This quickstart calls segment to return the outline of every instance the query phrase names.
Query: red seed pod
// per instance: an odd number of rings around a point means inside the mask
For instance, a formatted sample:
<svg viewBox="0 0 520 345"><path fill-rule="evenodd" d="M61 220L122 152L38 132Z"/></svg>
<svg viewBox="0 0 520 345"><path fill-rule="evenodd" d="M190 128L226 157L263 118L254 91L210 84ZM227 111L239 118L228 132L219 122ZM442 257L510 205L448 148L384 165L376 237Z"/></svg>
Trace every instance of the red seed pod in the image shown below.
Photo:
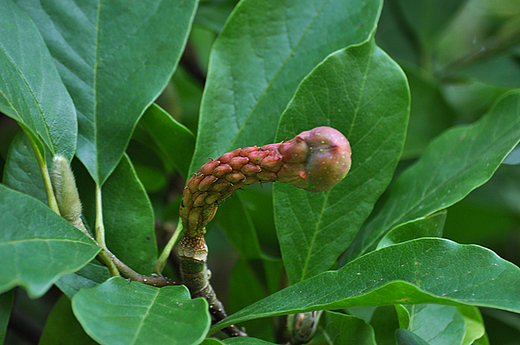
<svg viewBox="0 0 520 345"><path fill-rule="evenodd" d="M342 180L350 168L351 160L351 150L347 139L338 131L329 127L318 127L308 131L304 131L291 140L285 142L265 145L261 147L248 147L225 153L215 160L211 160L200 168L197 174L189 180L185 189L179 215L183 221L185 236L197 237L204 233L206 224L213 218L219 203L229 196L236 190L244 186L259 182L269 182L278 181L311 191L318 192L330 189Z"/></svg>

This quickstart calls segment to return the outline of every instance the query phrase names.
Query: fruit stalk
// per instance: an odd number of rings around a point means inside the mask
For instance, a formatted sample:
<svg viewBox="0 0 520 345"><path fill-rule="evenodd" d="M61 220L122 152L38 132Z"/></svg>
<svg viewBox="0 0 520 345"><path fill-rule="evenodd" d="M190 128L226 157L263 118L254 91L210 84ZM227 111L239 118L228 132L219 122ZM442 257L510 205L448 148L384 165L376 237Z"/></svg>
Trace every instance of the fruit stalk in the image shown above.
<svg viewBox="0 0 520 345"><path fill-rule="evenodd" d="M206 226L213 218L220 203L239 189L250 184L277 181L295 186L313 192L320 192L332 188L346 176L351 166L351 151L349 143L342 133L330 127L318 127L299 134L291 140L259 147L247 147L229 152L203 165L195 175L190 178L184 189L180 212L184 233L179 243L178 251L183 279L193 297L205 297L210 305L210 310L217 321L227 317L221 303L217 299L209 282L209 274L205 264L208 252L204 237Z"/></svg>

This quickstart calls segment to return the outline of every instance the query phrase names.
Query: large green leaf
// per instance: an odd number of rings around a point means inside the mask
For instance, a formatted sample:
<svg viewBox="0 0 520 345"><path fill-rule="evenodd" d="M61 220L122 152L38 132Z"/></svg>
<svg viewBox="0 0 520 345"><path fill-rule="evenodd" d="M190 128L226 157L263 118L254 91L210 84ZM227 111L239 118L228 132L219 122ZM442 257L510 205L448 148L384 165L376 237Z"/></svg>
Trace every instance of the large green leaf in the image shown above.
<svg viewBox="0 0 520 345"><path fill-rule="evenodd" d="M91 262L76 272L67 274L61 277L56 281L55 285L70 299L82 288L92 288L102 283L110 278L110 274L108 268Z"/></svg>
<svg viewBox="0 0 520 345"><path fill-rule="evenodd" d="M397 226L416 219L425 217L449 206L461 200L471 191L489 180L502 161L520 140L520 92L516 91L504 95L486 115L474 124L450 129L439 136L430 144L419 161L403 173L396 181L388 198L375 218L359 231L354 241L347 251L345 259L352 259L369 249L387 232Z"/></svg>
<svg viewBox="0 0 520 345"><path fill-rule="evenodd" d="M396 332L397 345L430 345L426 341L414 333L406 329L398 329Z"/></svg>
<svg viewBox="0 0 520 345"><path fill-rule="evenodd" d="M374 332L373 328L358 317L334 312L327 311L322 315L322 319L321 323L325 337L331 345L357 344L360 345L376 345Z"/></svg>
<svg viewBox="0 0 520 345"><path fill-rule="evenodd" d="M293 285L258 302L234 314L214 327L212 332L231 324L256 318L316 310L331 310L355 306L374 306L399 303L415 304L426 303L482 306L520 312L520 269L511 263L502 259L488 249L474 245L461 245L445 239L425 238L410 241L386 247L367 254L349 263L339 270L325 272Z"/></svg>
<svg viewBox="0 0 520 345"><path fill-rule="evenodd" d="M394 305L385 305L383 306L375 307L372 315L369 321L370 326L374 329L375 335L376 345L395 345L395 332L399 327L399 322L397 313ZM362 310L370 310L374 307L355 307L353 308L346 308L349 312L353 309Z"/></svg>
<svg viewBox="0 0 520 345"><path fill-rule="evenodd" d="M169 0L124 0L104 2L97 0L75 2L59 0L46 1L30 0L17 0L18 4L24 8L39 28L54 58L61 76L77 107L79 128L77 155L98 184L102 184L116 166L123 153L138 119L145 109L160 93L170 78L183 50L197 4L196 0L183 1Z"/></svg>
<svg viewBox="0 0 520 345"><path fill-rule="evenodd" d="M197 142L190 172L194 172L211 157L215 158L227 151L240 147L267 144L273 140L278 119L304 76L329 54L346 46L362 42L368 38L376 25L382 3L378 0L360 2L356 0L291 0L281 2L277 0L246 0L239 2L213 46L206 85L202 101Z"/></svg>
<svg viewBox="0 0 520 345"><path fill-rule="evenodd" d="M43 332L38 345L52 345L56 344L65 345L94 345L98 343L87 335L75 317L72 310L70 299L63 294L53 308L47 319Z"/></svg>
<svg viewBox="0 0 520 345"><path fill-rule="evenodd" d="M19 133L10 144L5 164L2 182L10 188L34 197L46 204L47 202L47 197L41 172L36 157L29 140L23 133Z"/></svg>
<svg viewBox="0 0 520 345"><path fill-rule="evenodd" d="M60 153L71 159L76 148L77 125L75 109L71 98L62 82L47 48L37 28L28 16L10 0L1 0L0 5L1 9L0 14L0 51L0 111L13 118L26 130L30 132L35 140L42 140L53 154Z"/></svg>
<svg viewBox="0 0 520 345"><path fill-rule="evenodd" d="M135 282L130 282L122 278L113 278L95 288L82 290L77 293L72 300L72 306L74 313L85 330L92 338L102 344L142 344L147 343L182 344L199 344L204 338L211 323L207 302L201 298L191 300L187 288L183 286L171 286L158 288Z"/></svg>
<svg viewBox="0 0 520 345"><path fill-rule="evenodd" d="M153 209L143 186L138 179L136 174L128 157L124 155L113 173L107 180L102 189L102 203L103 217L106 233L106 245L117 257L139 273L148 275L152 273L157 257L157 249L155 237L155 226Z"/></svg>
<svg viewBox="0 0 520 345"><path fill-rule="evenodd" d="M260 246L255 228L249 213L244 204L245 203L239 195L235 195L220 206L216 217L220 227L235 249L240 256L245 259L261 259L261 253Z"/></svg>
<svg viewBox="0 0 520 345"><path fill-rule="evenodd" d="M288 185L276 184L274 190L274 204L276 225L286 270L292 283L300 281L329 269L351 242L359 228L370 213L376 201L389 184L403 148L407 125L410 99L406 78L399 66L374 44L373 39L363 44L342 50L331 55L303 81L280 121L277 140L287 140L304 130L323 125L334 127L343 133L350 142L352 149L352 167L346 178L331 190L321 193L308 192Z"/></svg>
<svg viewBox="0 0 520 345"><path fill-rule="evenodd" d="M195 144L195 139L192 132L174 119L160 107L153 103L144 113L139 123L140 126L151 138L140 138L143 143L153 148L163 159L168 160L186 179Z"/></svg>
<svg viewBox="0 0 520 345"><path fill-rule="evenodd" d="M279 283L279 279L283 271L281 259L277 261L266 259L260 260L239 260L232 269L229 281L229 286L228 301L226 307L228 314L235 312L249 305L262 299L278 290ZM243 324L249 336L265 339L274 339L274 330L272 326L271 320L265 319L251 321Z"/></svg>
<svg viewBox="0 0 520 345"><path fill-rule="evenodd" d="M0 223L2 227L0 234L0 293L8 290L15 286L20 285L26 289L30 297L38 297L44 294L60 276L76 271L85 265L96 256L99 249L88 237L50 209L38 200L0 185Z"/></svg>

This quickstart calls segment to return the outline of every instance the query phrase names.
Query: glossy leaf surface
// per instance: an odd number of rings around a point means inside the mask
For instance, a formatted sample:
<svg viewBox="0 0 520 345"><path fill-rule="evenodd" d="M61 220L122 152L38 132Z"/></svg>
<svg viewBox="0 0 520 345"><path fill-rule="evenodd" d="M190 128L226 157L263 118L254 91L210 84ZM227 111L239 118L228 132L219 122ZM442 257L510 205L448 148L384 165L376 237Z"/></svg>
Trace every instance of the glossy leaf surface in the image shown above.
<svg viewBox="0 0 520 345"><path fill-rule="evenodd" d="M47 197L41 172L33 150L29 140L23 133L19 133L11 143L8 153L4 170L3 178L2 182L7 186L17 191L27 194L36 198L47 205Z"/></svg>
<svg viewBox="0 0 520 345"><path fill-rule="evenodd" d="M68 297L63 295L54 306L47 319L42 335L38 344L41 345L52 345L56 344L65 345L94 345L98 343L88 336L74 316L71 306L71 302Z"/></svg>
<svg viewBox="0 0 520 345"><path fill-rule="evenodd" d="M187 128L178 122L156 104L152 104L145 112L140 120L139 125L150 135L150 141L148 144L154 148L156 152L166 159L186 178L190 162L193 154L195 143L195 137Z"/></svg>
<svg viewBox="0 0 520 345"><path fill-rule="evenodd" d="M148 275L152 273L157 257L157 248L155 238L155 226L153 209L143 186L139 180L128 157L124 155L117 167L102 188L102 197L103 217L106 233L106 242L108 247L117 257L139 273Z"/></svg>
<svg viewBox="0 0 520 345"><path fill-rule="evenodd" d="M291 283L300 281L329 269L354 238L356 232L371 212L376 201L389 184L403 148L407 125L410 99L406 78L400 67L373 43L370 39L362 45L350 47L332 54L303 81L280 121L277 141L286 140L305 130L320 126L329 126L337 129L347 137L352 149L352 166L346 178L331 190L320 193L307 192L288 185L274 184L274 205L276 225L284 262Z"/></svg>
<svg viewBox="0 0 520 345"><path fill-rule="evenodd" d="M13 118L26 130L34 136L34 140L42 140L53 154L60 153L71 159L75 152L77 132L77 124L75 108L71 98L61 80L52 58L37 28L29 17L15 4L11 1L1 0L0 24L0 111Z"/></svg>
<svg viewBox="0 0 520 345"><path fill-rule="evenodd" d="M93 339L102 344L137 344L150 343L153 338L153 343L178 344L200 344L205 337L210 325L210 319L207 302L202 298L191 300L187 289L183 286L172 286L157 288L121 278L113 278L93 289L84 289L78 292L72 300L72 306L74 313L85 330Z"/></svg>
<svg viewBox="0 0 520 345"><path fill-rule="evenodd" d="M396 332L397 345L429 345L428 342L423 339L419 336L412 332L406 329L398 329Z"/></svg>
<svg viewBox="0 0 520 345"><path fill-rule="evenodd" d="M327 310L358 306L374 306L398 303L431 303L451 305L463 305L484 306L518 312L520 311L520 269L511 263L502 259L488 249L473 245L461 245L445 239L426 238L406 242L383 248L365 255L337 270L323 273L293 285L258 302L234 314L214 327L214 331L224 326L242 321L263 317L315 310ZM453 276L459 277L454 281Z"/></svg>
<svg viewBox="0 0 520 345"><path fill-rule="evenodd" d="M466 323L464 318L456 306L437 305L433 304L419 305L406 306L410 314L410 321L407 329L422 338L430 345L451 344L462 344L466 331Z"/></svg>
<svg viewBox="0 0 520 345"><path fill-rule="evenodd" d="M393 229L382 238L378 245L378 249L390 245L403 242L417 238L424 237L441 237L443 228L446 218L446 209L430 216L403 224Z"/></svg>
<svg viewBox="0 0 520 345"><path fill-rule="evenodd" d="M282 2L275 0L247 0L240 2L234 10L213 46L205 90L202 101L197 143L190 171L195 172L206 162L208 157L215 158L226 152L239 147L268 144L275 138L277 120L304 76L329 54L338 49L365 41L374 29L382 4L379 0L360 1L352 0L326 1L294 0Z"/></svg>
<svg viewBox="0 0 520 345"><path fill-rule="evenodd" d="M92 288L102 283L110 278L110 274L107 267L96 264L91 262L79 270L73 273L67 274L61 277L56 281L55 285L70 299L82 288Z"/></svg>
<svg viewBox="0 0 520 345"><path fill-rule="evenodd" d="M321 324L324 329L323 331L326 338L329 342L329 344L336 345L348 344L369 345L376 345L374 331L370 325L369 325L363 320L355 316L343 314L335 312L326 311L322 316Z"/></svg>
<svg viewBox="0 0 520 345"><path fill-rule="evenodd" d="M93 259L99 250L93 241L38 200L0 185L0 223L2 227L0 234L0 292L4 292L18 285L23 286L27 291L29 296L33 298L42 296L60 276L76 271Z"/></svg>
<svg viewBox="0 0 520 345"><path fill-rule="evenodd" d="M448 130L431 142L421 159L401 175L395 183L388 198L375 218L360 230L346 254L348 259L355 258L375 244L385 233L397 226L412 220L428 216L459 201L474 189L489 180L502 161L520 140L520 93L516 91L507 94L500 98L492 109L480 120L474 124L456 127Z"/></svg>
<svg viewBox="0 0 520 345"><path fill-rule="evenodd" d="M36 0L18 0L18 4L26 10L38 27L54 59L60 74L77 107L79 128L77 155L97 183L101 185L116 166L123 153L140 116L165 87L179 59L185 44L197 1L152 0L140 1L114 1L105 3L98 0L75 2L57 0L41 2Z"/></svg>

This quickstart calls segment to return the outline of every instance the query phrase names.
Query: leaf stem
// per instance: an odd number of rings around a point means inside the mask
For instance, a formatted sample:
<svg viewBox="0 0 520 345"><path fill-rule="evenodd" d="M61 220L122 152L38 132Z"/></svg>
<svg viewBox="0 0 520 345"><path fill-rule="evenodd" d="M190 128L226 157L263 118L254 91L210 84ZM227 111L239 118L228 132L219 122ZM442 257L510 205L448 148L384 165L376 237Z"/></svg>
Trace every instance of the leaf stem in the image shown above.
<svg viewBox="0 0 520 345"><path fill-rule="evenodd" d="M52 209L56 213L60 216L60 212L52 186L52 184L46 162L45 158L42 153L38 148L35 141L36 140L22 125L22 128L28 139L35 154L42 176L47 197L48 207Z"/></svg>
<svg viewBox="0 0 520 345"><path fill-rule="evenodd" d="M95 241L100 248L102 249L98 255L108 268L110 272L111 276L122 276L131 280L158 287L173 285L180 285L167 278L156 275L148 276L142 275L136 272L119 259L107 248L105 238L105 231L103 222L102 207L102 193L100 184L96 184L96 193L95 191L96 207L95 234ZM82 223L80 224L84 227Z"/></svg>
<svg viewBox="0 0 520 345"><path fill-rule="evenodd" d="M100 248L103 250L98 254L108 268L110 272L111 276L120 276L119 271L112 259L112 257L115 257L108 249L106 246L105 237L105 231L103 222L102 207L102 197L101 186L96 183L95 196L96 211L95 226L95 240Z"/></svg>
<svg viewBox="0 0 520 345"><path fill-rule="evenodd" d="M96 183L95 196L96 211L95 226L95 237L96 241L102 248L106 248L105 237L105 231L103 222L102 205L102 197L101 186Z"/></svg>
<svg viewBox="0 0 520 345"><path fill-rule="evenodd" d="M179 218L179 221L177 227L166 245L163 250L158 259L153 272L158 275L161 275L162 271L163 270L169 256L174 247L177 243L183 230L182 222Z"/></svg>

